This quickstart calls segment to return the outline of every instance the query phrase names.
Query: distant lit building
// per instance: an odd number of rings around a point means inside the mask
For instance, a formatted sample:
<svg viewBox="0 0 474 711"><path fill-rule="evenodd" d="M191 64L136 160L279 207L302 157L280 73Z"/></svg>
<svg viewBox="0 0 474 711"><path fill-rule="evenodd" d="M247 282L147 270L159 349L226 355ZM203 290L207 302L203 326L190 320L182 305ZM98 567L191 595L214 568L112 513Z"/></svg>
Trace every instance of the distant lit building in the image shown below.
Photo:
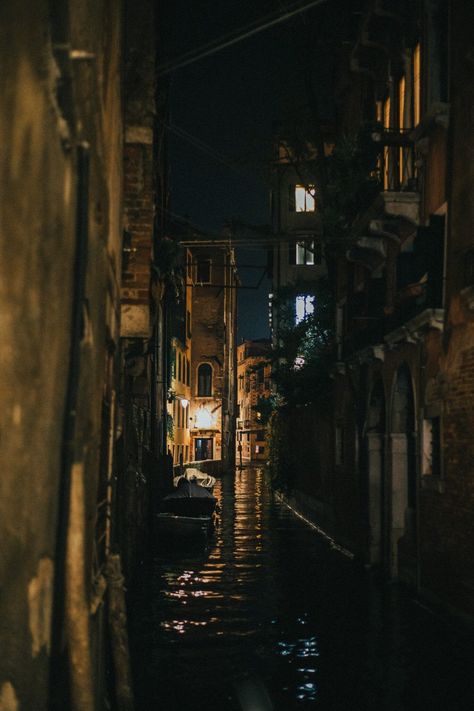
<svg viewBox="0 0 474 711"><path fill-rule="evenodd" d="M252 341L248 340L241 343L237 348L237 394L238 408L237 431L237 464L240 460L240 454L244 463L264 461L268 460L268 445L266 437L266 429L262 421L262 416L254 409L260 398L269 398L271 394L271 366L269 362L270 341L266 339Z"/></svg>
<svg viewBox="0 0 474 711"><path fill-rule="evenodd" d="M273 233L279 237L270 255L272 279L272 295L270 305L270 320L273 344L277 342L279 329L282 325L282 312L274 303L281 304L280 294L284 289L293 302L290 309L294 317L294 324L297 324L314 311L314 292L317 281L327 274L326 261L322 242L322 228L318 205L319 201L317 179L317 151L309 143L302 163L299 156L297 165L290 140L284 136L275 136L275 157L273 163L273 171L271 201ZM325 144L325 152L330 150L330 146Z"/></svg>
<svg viewBox="0 0 474 711"><path fill-rule="evenodd" d="M233 250L228 248L195 246L192 250L192 262L188 267L187 282L192 284L192 318L190 396L190 459L194 461L221 460L223 468L230 469L234 466L236 358L235 344L236 320L237 274Z"/></svg>

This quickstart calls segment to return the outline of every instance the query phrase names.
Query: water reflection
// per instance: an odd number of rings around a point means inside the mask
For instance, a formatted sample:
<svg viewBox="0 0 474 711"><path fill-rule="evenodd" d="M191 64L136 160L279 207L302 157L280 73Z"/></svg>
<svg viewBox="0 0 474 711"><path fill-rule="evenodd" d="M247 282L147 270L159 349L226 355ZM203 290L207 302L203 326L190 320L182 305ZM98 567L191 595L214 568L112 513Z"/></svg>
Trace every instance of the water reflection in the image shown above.
<svg viewBox="0 0 474 711"><path fill-rule="evenodd" d="M167 711L260 711L316 708L322 711L344 711L355 708L369 711L433 711L450 708L465 711L473 706L473 684L470 666L472 639L460 640L394 586L380 586L356 568L353 562L288 511L266 488L262 472L247 470L219 481L215 491L223 513L209 549L157 557L144 578L142 596L132 605L135 673L139 709L163 708Z"/></svg>

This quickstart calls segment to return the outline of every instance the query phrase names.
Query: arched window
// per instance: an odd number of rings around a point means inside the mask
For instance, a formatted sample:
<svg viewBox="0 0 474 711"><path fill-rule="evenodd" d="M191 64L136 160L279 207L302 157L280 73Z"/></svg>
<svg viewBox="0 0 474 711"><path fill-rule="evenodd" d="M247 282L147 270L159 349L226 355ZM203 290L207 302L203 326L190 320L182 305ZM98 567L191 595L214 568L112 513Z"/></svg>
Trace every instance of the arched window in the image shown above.
<svg viewBox="0 0 474 711"><path fill-rule="evenodd" d="M199 397L208 397L212 395L212 367L208 363L204 363L199 366L198 371L198 393L197 393Z"/></svg>

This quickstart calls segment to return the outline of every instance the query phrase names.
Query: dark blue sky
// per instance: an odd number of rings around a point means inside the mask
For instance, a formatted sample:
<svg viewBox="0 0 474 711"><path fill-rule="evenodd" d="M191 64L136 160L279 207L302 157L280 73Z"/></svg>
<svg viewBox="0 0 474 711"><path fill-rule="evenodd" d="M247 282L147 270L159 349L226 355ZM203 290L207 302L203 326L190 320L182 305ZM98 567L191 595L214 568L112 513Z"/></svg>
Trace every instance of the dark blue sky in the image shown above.
<svg viewBox="0 0 474 711"><path fill-rule="evenodd" d="M269 166L273 122L289 114L297 114L306 102L296 55L300 29L305 22L316 23L324 10L317 8L301 16L171 73L171 123L178 132L185 132L228 158L230 165L219 163L205 151L199 150L186 138L170 130L171 208L174 213L187 217L198 227L219 234L226 219L235 218L254 224L269 224ZM168 11L165 29L167 60L171 59L225 35L235 34L238 29L285 8L282 0L226 0L222 2L203 0L198 4L188 0L177 0ZM259 291L244 290L239 293L239 337L258 338L268 336L268 301L269 281L265 279ZM256 241L255 247L238 251L238 263L243 264L266 264L266 254ZM244 286L256 285L259 275L258 271L241 268L240 273ZM314 69L324 74L324 66Z"/></svg>

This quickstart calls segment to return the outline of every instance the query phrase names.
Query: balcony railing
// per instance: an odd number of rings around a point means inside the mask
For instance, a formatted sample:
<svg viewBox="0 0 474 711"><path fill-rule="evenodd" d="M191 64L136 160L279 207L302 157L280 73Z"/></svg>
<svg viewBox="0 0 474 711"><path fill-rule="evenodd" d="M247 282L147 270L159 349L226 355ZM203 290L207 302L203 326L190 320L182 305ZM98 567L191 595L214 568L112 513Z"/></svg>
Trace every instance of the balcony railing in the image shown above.
<svg viewBox="0 0 474 711"><path fill-rule="evenodd" d="M401 191L416 192L418 188L418 170L416 164L415 148L410 137L411 129L375 129L372 133L372 139L381 146L377 166L377 173L383 190L397 192Z"/></svg>
<svg viewBox="0 0 474 711"><path fill-rule="evenodd" d="M364 292L354 293L349 296L347 309L348 329L344 343L344 350L346 355L384 341L384 336L400 328L426 310L440 310L443 306L444 252L444 217L432 215L429 226L418 226L412 252L401 252L398 257L396 267L397 289L394 302L389 309L386 300L386 284L384 279L371 280L369 293ZM474 278L474 249L470 261L466 258L466 280Z"/></svg>

